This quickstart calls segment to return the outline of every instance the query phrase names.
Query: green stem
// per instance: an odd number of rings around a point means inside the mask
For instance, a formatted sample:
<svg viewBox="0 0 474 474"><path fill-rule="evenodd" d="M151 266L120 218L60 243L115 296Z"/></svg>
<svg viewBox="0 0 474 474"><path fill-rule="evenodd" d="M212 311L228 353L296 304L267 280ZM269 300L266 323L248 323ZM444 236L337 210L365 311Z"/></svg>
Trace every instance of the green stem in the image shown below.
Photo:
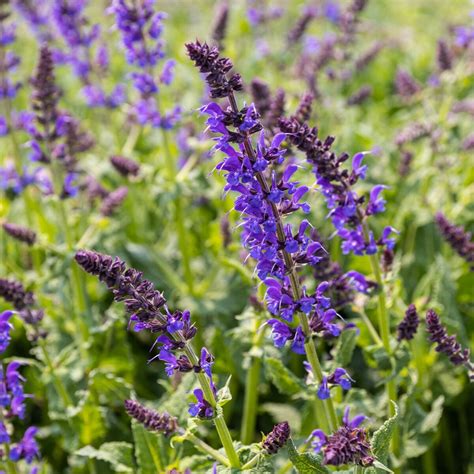
<svg viewBox="0 0 474 474"><path fill-rule="evenodd" d="M362 466L356 465L354 469L354 474L363 474L364 470L364 468Z"/></svg>
<svg viewBox="0 0 474 474"><path fill-rule="evenodd" d="M221 464L230 468L230 464L228 458L213 448L190 432L185 434L185 438L196 446L200 450L208 454L218 461Z"/></svg>
<svg viewBox="0 0 474 474"><path fill-rule="evenodd" d="M312 369L312 371L316 379L320 382L323 380L323 374L313 339L307 336L304 345L307 357ZM330 431L333 432L337 429L338 422L332 399L328 397L323 403L326 421ZM310 330L307 318L303 313L299 313L298 317L304 333L305 335L310 334Z"/></svg>
<svg viewBox="0 0 474 474"><path fill-rule="evenodd" d="M378 286L378 323L383 345L388 355L391 355L390 340L390 322L386 302L384 284L377 253L369 256L373 273ZM387 382L386 387L388 402L388 413L389 417L395 416L395 407L390 401L397 403L397 391L395 379L392 379ZM392 440L392 447L394 455L398 458L399 450L399 431L395 425ZM369 242L369 228L366 220L364 220L363 224L364 238Z"/></svg>
<svg viewBox="0 0 474 474"><path fill-rule="evenodd" d="M213 420L219 437L229 459L231 467L240 468L240 461L233 445L233 441L223 415L221 408L217 406L217 401L216 399L208 378L204 373L197 373L197 377L203 391L205 399L212 407L217 414ZM193 365L196 366L199 364L199 360L192 347L187 343L183 350Z"/></svg>
<svg viewBox="0 0 474 474"><path fill-rule="evenodd" d="M257 352L261 347L264 337L264 328L259 331L259 320L256 316L255 320L254 335L250 358L250 366L246 375L245 387L244 406L243 421L241 429L241 440L243 444L250 444L253 439L255 431L256 417L258 401L258 388L261 370L261 358L256 354L252 354L252 351Z"/></svg>
<svg viewBox="0 0 474 474"><path fill-rule="evenodd" d="M362 311L359 313L371 336L375 343L383 347L383 343L377 331L368 317L365 313L366 312Z"/></svg>

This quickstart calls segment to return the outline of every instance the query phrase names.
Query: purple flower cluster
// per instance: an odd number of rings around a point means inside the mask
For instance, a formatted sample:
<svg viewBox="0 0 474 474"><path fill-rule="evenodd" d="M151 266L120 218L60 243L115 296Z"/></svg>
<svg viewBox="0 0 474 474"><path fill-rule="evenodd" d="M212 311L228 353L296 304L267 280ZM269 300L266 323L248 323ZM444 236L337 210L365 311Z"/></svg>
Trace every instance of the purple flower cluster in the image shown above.
<svg viewBox="0 0 474 474"><path fill-rule="evenodd" d="M5 367L0 363L0 412L1 416L0 427L0 445L8 445L9 449L0 449L0 460L4 460L4 456L8 453L10 461L17 462L25 460L27 464L31 464L36 458L39 458L39 448L35 439L37 428L32 426L27 429L19 442L12 444L12 434L13 428L10 420L15 418L24 419L26 406L25 401L30 395L24 393L23 384L25 380L19 372L20 365L22 364L16 361L12 361ZM13 313L12 311L6 311L0 314L0 353L4 352L8 346L10 339L10 331L13 327L9 321ZM36 472L35 468L30 472Z"/></svg>
<svg viewBox="0 0 474 474"><path fill-rule="evenodd" d="M177 419L165 412L159 413L152 409L147 408L135 400L125 400L124 404L128 415L136 420L140 423L147 429L151 431L162 432L166 437L178 431L179 428Z"/></svg>
<svg viewBox="0 0 474 474"><path fill-rule="evenodd" d="M48 8L50 3L45 0L14 0L12 3L13 7L15 8L28 24L30 28L35 34L39 41L46 42L52 40L53 36L49 23L49 19L48 17L49 13Z"/></svg>
<svg viewBox="0 0 474 474"><path fill-rule="evenodd" d="M44 311L37 308L35 296L31 291L27 291L22 284L18 281L0 278L0 297L6 301L11 303L22 319L28 326L29 331L28 336L31 340L36 340L41 337L45 337L47 333L41 326L40 324L44 317Z"/></svg>
<svg viewBox="0 0 474 474"><path fill-rule="evenodd" d="M469 263L474 267L474 244L471 233L467 232L462 226L457 226L449 221L441 212L438 212L435 217L436 223L443 237L456 252Z"/></svg>
<svg viewBox="0 0 474 474"><path fill-rule="evenodd" d="M83 84L82 92L88 105L92 107L101 107L116 108L125 101L125 93L124 86L118 83L108 95L98 81L108 69L109 63L108 51L104 44L99 44L100 36L100 28L98 24L90 25L84 11L87 5L87 0L54 0L52 7L52 15L59 34L65 43L66 51L57 51L55 57L58 62L69 64L76 75Z"/></svg>
<svg viewBox="0 0 474 474"><path fill-rule="evenodd" d="M338 385L344 390L350 390L353 381L350 377L345 369L341 368L336 368L333 373L328 376L324 376L319 386L317 393L318 399L324 400L330 398L330 388ZM308 371L307 363L305 366Z"/></svg>
<svg viewBox="0 0 474 474"><path fill-rule="evenodd" d="M35 162L49 164L53 159L61 164L61 176L55 176L56 187L62 188L54 190L63 198L75 196L78 191L78 180L77 158L79 154L89 150L95 144L90 134L81 130L79 122L69 114L58 111L58 104L60 92L55 81L53 54L47 46L42 46L36 72L32 80L33 91L32 98L34 114L29 115L28 131L33 139L29 142L30 150L30 159Z"/></svg>
<svg viewBox="0 0 474 474"><path fill-rule="evenodd" d="M179 118L181 109L177 106L167 113L162 113L158 107L155 95L159 92L159 87L169 85L173 80L175 61L171 59L165 61L158 75L155 70L158 64L165 56L162 37L163 29L163 21L166 17L165 13L154 11L154 0L141 0L137 2L132 2L128 0L113 0L109 12L115 15L117 28L119 29L126 52L128 63L138 69L130 74L133 85L139 94L139 99L134 105L134 114L137 121L142 125L149 124L155 127L166 129L172 128Z"/></svg>
<svg viewBox="0 0 474 474"><path fill-rule="evenodd" d="M219 58L219 49L197 42L187 46L189 56L206 76L212 97L228 97L231 107L224 109L214 101L202 108L201 112L210 116L207 121L210 131L216 133L216 149L224 153L225 157L215 168L225 173L227 183L224 190L236 192L235 210L242 214L242 240L251 257L257 261L256 270L257 276L267 285L266 300L269 312L280 319L270 319L268 323L272 328L272 337L277 347L282 347L290 340L293 352L305 354L304 344L306 337L301 326L292 327L294 316L297 312L304 313L310 320L317 319L321 330L336 333L332 321L336 316L336 312L330 308L330 301L324 294L328 287L327 283L321 283L312 294L304 288L299 290L299 278L296 272L297 268L307 265L315 266L321 259L322 245L308 236L311 225L307 220L303 220L296 231L290 224L283 225L282 218L300 209L307 214L311 208L302 199L308 188L301 185L292 178L299 166L290 163L279 176L271 166L283 164L285 150L280 146L287 136L281 133L274 136L271 142L267 141L257 112L253 104L238 110L233 91L242 89L240 76L235 74L228 80L225 74L233 67L229 58ZM256 147L252 145L249 136L259 133Z"/></svg>
<svg viewBox="0 0 474 474"><path fill-rule="evenodd" d="M350 158L346 152L338 156L330 150L335 138L329 136L322 142L318 137L318 131L316 127L311 128L305 123L301 123L294 117L280 119L280 129L288 135L289 141L306 154L308 162L312 164L318 184L330 210L329 216L339 236L342 240L342 250L344 254L353 253L357 255L368 255L377 253L378 245L392 250L396 241L389 235L396 231L391 227L385 227L380 238L376 240L372 232L365 228L365 221L367 217L385 211L385 200L381 197L381 193L386 186L376 184L371 191L368 201L364 206L364 197L359 196L352 188L359 180L365 178L367 166L362 164L365 153L358 153L353 157L351 173L346 169L341 169L341 165Z"/></svg>
<svg viewBox="0 0 474 474"><path fill-rule="evenodd" d="M267 435L262 443L262 448L267 454L271 455L275 454L285 445L288 440L290 436L290 427L288 422L284 421L274 426L271 432Z"/></svg>
<svg viewBox="0 0 474 474"><path fill-rule="evenodd" d="M426 328L431 342L436 343L436 351L446 354L453 365L463 365L467 368L470 378L474 380L474 365L470 360L470 349L460 347L462 346L457 342L455 335L449 336L445 328L441 323L439 317L433 309L428 309L426 316Z"/></svg>
<svg viewBox="0 0 474 474"><path fill-rule="evenodd" d="M358 415L352 419L349 418L349 407L345 409L342 426L336 432L331 435L326 435L322 430L318 429L313 431L310 436L311 444L315 452L323 452L323 463L327 465L332 465L337 466L351 464L356 464L366 467L372 465L375 460L371 453L371 448L367 438L367 431L359 427L366 418L364 415Z"/></svg>
<svg viewBox="0 0 474 474"><path fill-rule="evenodd" d="M397 341L408 340L406 341L413 339L417 331L419 324L419 319L418 314L416 308L414 304L410 304L406 311L404 319L400 323L397 328Z"/></svg>
<svg viewBox="0 0 474 474"><path fill-rule="evenodd" d="M189 343L196 333L196 327L190 322L190 312L177 310L171 312L164 297L149 280L144 279L142 273L132 268L127 268L124 262L117 257L113 258L109 256L86 250L79 250L75 256L75 260L86 272L96 276L112 291L115 301L125 303L125 308L130 317L129 324L134 326L135 331L147 330L154 334L158 335L153 346L158 346L158 353L150 361L158 359L164 362L167 375L171 376L177 372L183 373L187 372L204 373L209 379L211 388L215 391L212 379L212 367L214 360L213 356L203 347L199 359L190 348ZM206 418L213 416L213 409L199 388L195 392L197 403L190 406L190 414Z"/></svg>

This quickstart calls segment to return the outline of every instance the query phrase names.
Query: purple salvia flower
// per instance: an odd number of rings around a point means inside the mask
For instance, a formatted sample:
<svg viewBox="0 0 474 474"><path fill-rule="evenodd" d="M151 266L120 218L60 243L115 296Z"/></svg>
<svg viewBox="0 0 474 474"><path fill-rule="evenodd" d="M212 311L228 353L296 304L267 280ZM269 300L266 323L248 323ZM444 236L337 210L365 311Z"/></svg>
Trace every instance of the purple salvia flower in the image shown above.
<svg viewBox="0 0 474 474"><path fill-rule="evenodd" d="M12 223L4 222L2 226L5 232L15 239L25 243L31 246L35 243L36 239L36 233L29 229Z"/></svg>
<svg viewBox="0 0 474 474"><path fill-rule="evenodd" d="M371 453L371 448L368 439L367 431L359 426L367 417L358 414L353 420L349 419L349 409L345 408L342 426L334 433L328 436L323 431L318 429L313 431L309 438L312 448L317 452L323 452L323 464L337 466L349 464L357 464L365 467L373 465L375 459Z"/></svg>
<svg viewBox="0 0 474 474"><path fill-rule="evenodd" d="M414 304L410 304L406 311L404 319L400 323L397 328L397 341L406 340L412 340L417 331L419 323L419 319L418 314L416 308Z"/></svg>
<svg viewBox="0 0 474 474"><path fill-rule="evenodd" d="M467 232L462 226L457 226L452 223L440 212L438 212L435 217L436 223L443 237L454 250L472 266L474 266L474 242L471 241L472 237L471 233Z"/></svg>
<svg viewBox="0 0 474 474"><path fill-rule="evenodd" d="M446 354L451 362L455 365L464 365L467 369L471 380L474 380L474 365L470 360L470 351L466 348L463 349L456 339L456 335L449 336L445 328L441 323L439 317L433 309L428 309L426 316L426 328L431 342L436 343L436 351Z"/></svg>
<svg viewBox="0 0 474 474"><path fill-rule="evenodd" d="M108 194L108 195L103 201L100 211L103 216L111 216L120 206L128 195L128 187L122 186L112 192Z"/></svg>
<svg viewBox="0 0 474 474"><path fill-rule="evenodd" d="M110 157L110 162L115 169L123 176L136 176L140 170L140 165L134 161L124 157L124 156L115 155Z"/></svg>
<svg viewBox="0 0 474 474"><path fill-rule="evenodd" d="M284 421L275 425L270 433L268 433L262 443L262 448L267 454L272 455L276 454L286 443L290 436L290 428L288 422Z"/></svg>
<svg viewBox="0 0 474 474"><path fill-rule="evenodd" d="M200 111L209 116L207 123L210 131L216 134L216 149L224 154L224 158L216 167L226 178L225 192L232 191L236 193L235 210L242 214L242 241L252 259L256 260L256 275L268 286L265 298L269 312L276 317L267 322L272 328L272 339L279 348L290 342L292 351L305 355L305 345L311 336L310 331L337 335L341 330L331 322L338 314L330 308L330 300L324 294L330 286L326 283L320 283L314 293L308 293L300 284L298 269L306 265L315 266L321 259L322 246L310 236L311 224L306 220L302 220L296 229L290 224L283 224L283 217L301 209L305 214L311 210L303 198L308 189L293 178L298 166L289 163L278 175L271 165L284 163L284 151L282 144L286 137L285 133L273 134L271 138L266 137L255 106L250 104L239 110L234 92L243 88L239 74L227 76L232 67L230 59L221 57L217 48L198 42L186 45L188 54L200 71L207 74L205 78L213 98L227 97L231 107L224 108L215 102L203 106ZM296 313L307 321L307 335L302 323L294 329L292 323ZM256 144L252 143L251 136L258 133ZM319 318L318 324L311 324L315 318ZM307 103L301 113L306 115Z"/></svg>
<svg viewBox="0 0 474 474"><path fill-rule="evenodd" d="M178 420L174 417L165 412L159 413L153 409L147 408L135 400L125 400L124 405L125 405L125 409L128 415L143 425L148 430L162 433L166 436L169 436L175 433L179 430Z"/></svg>
<svg viewBox="0 0 474 474"><path fill-rule="evenodd" d="M402 69L398 69L395 80L395 87L397 94L403 98L407 98L411 97L417 93L421 90L419 83L412 77L408 71Z"/></svg>
<svg viewBox="0 0 474 474"><path fill-rule="evenodd" d="M209 419L213 417L214 411L210 404L204 399L204 395L201 389L195 389L193 392L195 397L197 401L189 404L189 414L194 417L205 419Z"/></svg>
<svg viewBox="0 0 474 474"><path fill-rule="evenodd" d="M164 48L164 43L162 39L163 27L163 21L166 17L166 13L154 11L154 2L150 0L135 3L128 0L113 0L109 12L115 15L116 25L121 34L123 44L125 48L128 63L139 69L131 74L133 85L139 94L139 98L134 104L134 114L137 121L143 125L148 124L158 128L169 129L174 126L180 115L180 108L176 107L170 111L162 113L158 109L154 95L158 92L158 81L154 78L158 75L161 84L169 85L172 81L175 61L170 59L165 62L160 75L156 74L156 68L159 62L165 57Z"/></svg>
<svg viewBox="0 0 474 474"><path fill-rule="evenodd" d="M308 162L312 164L318 184L330 210L329 216L342 242L341 247L344 254L352 253L356 255L373 254L377 252L377 245L387 245L392 248L394 244L393 239L388 239L388 234L383 234L382 238L377 243L371 231L367 231L367 239L365 234L364 225L366 217L383 211L385 202L379 195L385 186L379 185L374 187L367 205L363 206L364 198L357 195L352 189L359 179L364 179L366 172L366 166L361 164L365 153L357 153L352 160L352 170L341 169L341 164L348 160L349 156L346 152L338 156L330 150L335 138L330 136L323 141L318 138L318 128L311 128L305 123L300 123L294 116L288 119L284 118L280 119L280 129L288 135L289 141L306 154Z"/></svg>
<svg viewBox="0 0 474 474"><path fill-rule="evenodd" d="M0 313L0 353L5 352L10 342L11 338L10 333L11 329L13 329L13 325L9 321L14 312L6 310Z"/></svg>

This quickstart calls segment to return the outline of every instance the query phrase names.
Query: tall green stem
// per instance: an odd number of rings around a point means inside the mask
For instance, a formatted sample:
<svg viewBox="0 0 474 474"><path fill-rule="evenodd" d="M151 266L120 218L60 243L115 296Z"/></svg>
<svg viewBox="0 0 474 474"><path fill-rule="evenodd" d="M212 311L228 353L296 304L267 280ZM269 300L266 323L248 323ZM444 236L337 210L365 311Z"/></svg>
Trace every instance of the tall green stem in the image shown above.
<svg viewBox="0 0 474 474"><path fill-rule="evenodd" d="M203 391L205 398L215 411L216 415L213 420L220 439L232 467L239 468L240 466L240 461L233 445L233 441L225 420L221 407L219 407L208 378L204 373L197 373L197 377ZM199 366L199 360L191 345L187 343L183 350L184 351L192 364L195 366Z"/></svg>
<svg viewBox="0 0 474 474"><path fill-rule="evenodd" d="M244 406L243 421L241 429L241 440L243 444L249 444L253 441L253 437L255 432L256 417L258 401L258 387L260 378L261 366L261 358L256 354L252 354L252 352L258 352L263 342L264 334L264 329L259 331L259 320L256 316L254 326L254 336L252 346L252 350L250 354L250 366L246 375L245 387Z"/></svg>
<svg viewBox="0 0 474 474"><path fill-rule="evenodd" d="M378 286L378 323L384 350L390 355L391 351L390 344L390 322L386 302L384 283L382 278L382 274L378 257L378 254L373 254L369 256L373 273ZM386 387L388 402L388 415L391 417L395 415L395 408L390 400L397 404L397 390L394 377L386 383ZM394 454L398 457L399 449L399 434L397 426L395 426L392 441L392 446ZM366 220L364 220L363 225L364 234L366 241L369 241L369 228Z"/></svg>

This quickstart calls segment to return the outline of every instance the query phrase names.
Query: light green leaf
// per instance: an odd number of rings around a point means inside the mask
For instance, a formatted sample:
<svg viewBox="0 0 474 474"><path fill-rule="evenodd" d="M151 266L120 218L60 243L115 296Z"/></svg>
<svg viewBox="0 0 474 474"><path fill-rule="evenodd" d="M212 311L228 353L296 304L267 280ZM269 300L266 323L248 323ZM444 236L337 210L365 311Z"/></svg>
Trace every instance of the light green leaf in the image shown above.
<svg viewBox="0 0 474 474"><path fill-rule="evenodd" d="M98 449L88 445L75 452L75 455L103 461L111 464L115 472L131 473L134 472L132 449L133 449L131 444L124 442L108 442L110 443L105 443Z"/></svg>
<svg viewBox="0 0 474 474"><path fill-rule="evenodd" d="M148 431L139 423L133 420L132 421L132 429L135 446L135 456L138 466L138 474L150 474L160 472L164 472L164 467L166 464L164 461L162 452L159 448L159 435Z"/></svg>
<svg viewBox="0 0 474 474"><path fill-rule="evenodd" d="M393 402L395 410L394 416L385 421L385 422L373 435L371 443L374 455L381 462L386 462L388 457L390 441L392 437L395 427L398 422L399 412L397 405Z"/></svg>
<svg viewBox="0 0 474 474"><path fill-rule="evenodd" d="M227 380L225 385L217 392L217 404L222 407L223 406L232 400L232 395L229 386L231 378L231 376L229 376Z"/></svg>
<svg viewBox="0 0 474 474"><path fill-rule="evenodd" d="M304 387L300 379L285 367L281 360L271 357L266 357L264 362L266 374L279 391L283 394L290 395L294 395L302 391Z"/></svg>
<svg viewBox="0 0 474 474"><path fill-rule="evenodd" d="M335 366L340 367L346 367L350 363L354 349L356 344L357 336L357 329L349 329L344 331L343 330L338 340L338 342L334 350L334 355Z"/></svg>
<svg viewBox="0 0 474 474"><path fill-rule="evenodd" d="M291 438L287 441L287 447L290 460L296 469L300 474L329 474L330 472L326 467L322 465L322 460L321 456L313 454L307 453L302 454L297 451L295 446Z"/></svg>

